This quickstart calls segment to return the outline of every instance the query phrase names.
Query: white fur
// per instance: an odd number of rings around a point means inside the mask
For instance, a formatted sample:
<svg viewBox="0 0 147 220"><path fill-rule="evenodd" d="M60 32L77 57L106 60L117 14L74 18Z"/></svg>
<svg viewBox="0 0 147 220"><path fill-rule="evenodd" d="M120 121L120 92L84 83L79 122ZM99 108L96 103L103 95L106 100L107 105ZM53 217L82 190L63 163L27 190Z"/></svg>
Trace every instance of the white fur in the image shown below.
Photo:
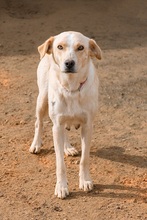
<svg viewBox="0 0 147 220"><path fill-rule="evenodd" d="M38 67L37 75L39 91L39 94L37 99L36 114L37 119L35 125L35 133L33 142L30 148L30 153L37 153L40 151L41 143L41 138L43 123L43 117L48 109L49 116L53 123L53 137L56 156L56 169L57 181L55 189L55 194L60 198L64 198L69 194L64 159L64 151L66 155L75 155L78 153L76 149L70 145L67 134L66 128L70 129L73 124L76 127L81 126L81 137L82 151L79 176L80 176L79 187L85 191L92 190L93 186L89 171L89 157L91 137L94 117L98 108L98 80L96 62L94 58L101 59L101 53L100 49L93 39L91 40L78 32L65 32L49 39L38 48L41 56L41 60ZM74 60L75 64L74 69L74 73L65 73L65 60ZM85 46L83 50L79 50L77 49L79 45ZM59 50L58 45L63 45L63 49Z"/></svg>

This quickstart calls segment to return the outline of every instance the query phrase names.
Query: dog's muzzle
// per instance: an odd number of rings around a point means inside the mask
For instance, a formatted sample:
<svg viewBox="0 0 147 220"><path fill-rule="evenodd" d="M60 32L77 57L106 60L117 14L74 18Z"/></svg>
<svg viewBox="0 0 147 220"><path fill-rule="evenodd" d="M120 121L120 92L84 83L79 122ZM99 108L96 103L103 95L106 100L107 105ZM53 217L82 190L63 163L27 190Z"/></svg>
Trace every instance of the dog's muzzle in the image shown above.
<svg viewBox="0 0 147 220"><path fill-rule="evenodd" d="M73 60L66 60L64 64L65 66L65 73L75 73L75 61Z"/></svg>

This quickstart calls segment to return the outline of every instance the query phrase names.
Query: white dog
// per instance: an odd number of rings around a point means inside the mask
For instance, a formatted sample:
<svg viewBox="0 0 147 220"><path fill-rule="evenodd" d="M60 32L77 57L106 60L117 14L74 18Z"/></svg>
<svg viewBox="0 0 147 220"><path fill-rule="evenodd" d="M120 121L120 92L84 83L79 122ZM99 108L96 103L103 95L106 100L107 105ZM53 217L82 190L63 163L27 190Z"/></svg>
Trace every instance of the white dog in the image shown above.
<svg viewBox="0 0 147 220"><path fill-rule="evenodd" d="M44 43L38 47L41 59L37 73L38 80L39 94L37 99L36 114L37 119L35 125L35 133L33 142L30 148L30 153L38 153L41 146L41 137L43 125L43 117L48 109L49 116L53 123L53 137L56 156L56 169L57 181L55 189L55 194L60 198L64 198L69 194L67 182L66 171L64 160L64 151L66 155L76 155L78 152L74 147L70 145L65 129L70 130L71 125L74 125L77 130L81 125L81 136L82 152L80 164L79 181L79 187L85 191L92 190L93 186L89 171L89 158L91 137L94 118L98 109L98 86L97 63L97 59L101 60L101 51L99 47L93 39L90 39L78 32L64 32L56 36L51 37Z"/></svg>

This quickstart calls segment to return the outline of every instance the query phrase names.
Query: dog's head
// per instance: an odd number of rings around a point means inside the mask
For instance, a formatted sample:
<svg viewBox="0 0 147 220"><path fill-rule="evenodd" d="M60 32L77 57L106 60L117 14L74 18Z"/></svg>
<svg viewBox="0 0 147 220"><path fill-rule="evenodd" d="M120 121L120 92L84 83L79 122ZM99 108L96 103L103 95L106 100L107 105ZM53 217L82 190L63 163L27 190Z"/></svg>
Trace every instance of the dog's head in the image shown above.
<svg viewBox="0 0 147 220"><path fill-rule="evenodd" d="M64 32L60 34L53 37L51 37L44 43L40 46L38 48L40 55L41 60L47 52L47 54L52 54L53 58L55 62L59 67L61 72L66 73L77 73L86 68L86 63L88 63L88 60L91 56L92 58L94 57L100 60L102 58L101 54L101 50L100 48L93 39L90 39L80 33L76 32Z"/></svg>

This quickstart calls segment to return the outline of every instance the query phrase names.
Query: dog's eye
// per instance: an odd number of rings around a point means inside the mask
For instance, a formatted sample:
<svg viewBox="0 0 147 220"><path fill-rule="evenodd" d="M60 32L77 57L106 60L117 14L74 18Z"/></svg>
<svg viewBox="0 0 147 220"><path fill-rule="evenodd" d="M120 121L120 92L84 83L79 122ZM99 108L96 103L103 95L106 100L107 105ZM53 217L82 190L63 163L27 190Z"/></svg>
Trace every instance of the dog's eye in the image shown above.
<svg viewBox="0 0 147 220"><path fill-rule="evenodd" d="M63 47L62 45L58 45L57 47L60 51L61 49L62 51Z"/></svg>
<svg viewBox="0 0 147 220"><path fill-rule="evenodd" d="M84 46L80 45L78 48L78 51L80 51L84 49Z"/></svg>

